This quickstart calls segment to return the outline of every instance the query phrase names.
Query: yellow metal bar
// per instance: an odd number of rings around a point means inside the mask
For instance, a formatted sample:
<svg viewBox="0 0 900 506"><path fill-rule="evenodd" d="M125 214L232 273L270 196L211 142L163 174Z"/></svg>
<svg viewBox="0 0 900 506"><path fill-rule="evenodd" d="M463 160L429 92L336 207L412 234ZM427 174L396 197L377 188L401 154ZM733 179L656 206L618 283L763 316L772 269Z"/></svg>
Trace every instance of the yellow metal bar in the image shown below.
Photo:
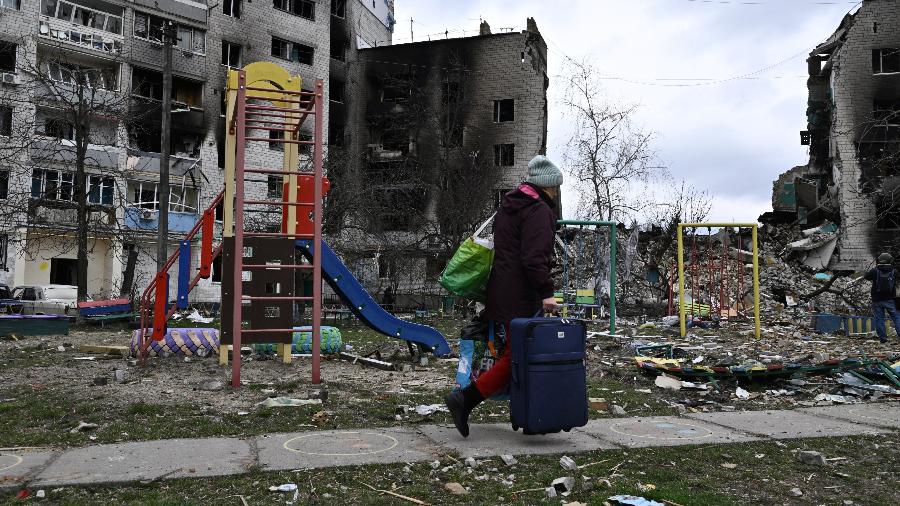
<svg viewBox="0 0 900 506"><path fill-rule="evenodd" d="M758 229L755 224L752 228L752 242L753 264L753 282L754 304L755 335L757 339L760 339L760 305L759 282L758 240Z"/></svg>
<svg viewBox="0 0 900 506"><path fill-rule="evenodd" d="M219 351L219 365L226 365L228 362L228 352L233 346L229 345L220 344Z"/></svg>
<svg viewBox="0 0 900 506"><path fill-rule="evenodd" d="M678 227L689 228L712 228L729 227L752 228L757 228L759 224L749 223L691 223L687 224L679 224Z"/></svg>
<svg viewBox="0 0 900 506"><path fill-rule="evenodd" d="M236 142L236 132L231 131L231 126L230 119L234 116L236 105L237 93L237 89L228 89L227 94L225 131L225 190L223 202L223 237L233 237L234 233L234 228L233 224L234 218L235 170ZM229 73L236 73L236 71L230 70Z"/></svg>
<svg viewBox="0 0 900 506"><path fill-rule="evenodd" d="M292 359L292 354L291 356L292 348L292 343L286 344L278 344L278 354L282 357L282 362L286 364L290 364Z"/></svg>
<svg viewBox="0 0 900 506"><path fill-rule="evenodd" d="M682 337L686 336L685 306L684 301L684 261L683 238L683 230L680 225L677 230L677 244L678 266L679 302L679 310L680 332Z"/></svg>
<svg viewBox="0 0 900 506"><path fill-rule="evenodd" d="M283 171L292 173L283 178L283 182L287 182L288 192L286 196L287 202L298 203L298 176L292 172L297 172L299 165L299 145L291 143L284 143ZM286 228L285 232L290 233L296 233L297 211L297 206L289 205L287 211ZM287 121L293 124L295 121L299 123L299 116L292 113L288 115ZM299 104L290 104L291 109L299 109ZM285 132L285 135L296 135L299 140L299 132L295 133Z"/></svg>

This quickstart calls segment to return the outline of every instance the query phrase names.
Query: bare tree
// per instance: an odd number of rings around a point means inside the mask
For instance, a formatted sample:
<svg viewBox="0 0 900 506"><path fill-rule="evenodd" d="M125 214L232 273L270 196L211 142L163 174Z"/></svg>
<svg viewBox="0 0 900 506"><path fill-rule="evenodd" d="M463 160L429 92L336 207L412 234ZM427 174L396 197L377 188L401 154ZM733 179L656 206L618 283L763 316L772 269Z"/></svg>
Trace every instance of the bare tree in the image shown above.
<svg viewBox="0 0 900 506"><path fill-rule="evenodd" d="M61 233L75 235L76 273L79 301L87 298L89 238L93 236L111 236L120 231L118 210L124 204L117 158L104 149L96 149L96 145L116 145L120 128L129 118L127 94L120 93L118 63L94 64L54 43L44 41L32 55L26 49L34 46L23 40L17 46L21 48L17 62L18 84L14 87L4 87L0 93L0 106L13 110L11 135L0 148L0 162L8 172L9 190L6 204L10 212L3 213L1 226L7 230L19 228L23 221L30 226L40 226L51 231L44 236L48 241L66 242ZM56 210L48 221L41 209ZM74 219L66 218L66 212L74 209Z"/></svg>
<svg viewBox="0 0 900 506"><path fill-rule="evenodd" d="M633 116L638 107L634 105L619 107L605 101L596 69L588 63L570 61L565 77L565 92L563 103L567 118L571 123L572 132L565 146L565 160L581 193L580 211L585 217L613 221L626 221L651 207L654 202L642 197L650 184L666 173L665 169L657 165L652 144L653 134L642 130L634 124Z"/></svg>

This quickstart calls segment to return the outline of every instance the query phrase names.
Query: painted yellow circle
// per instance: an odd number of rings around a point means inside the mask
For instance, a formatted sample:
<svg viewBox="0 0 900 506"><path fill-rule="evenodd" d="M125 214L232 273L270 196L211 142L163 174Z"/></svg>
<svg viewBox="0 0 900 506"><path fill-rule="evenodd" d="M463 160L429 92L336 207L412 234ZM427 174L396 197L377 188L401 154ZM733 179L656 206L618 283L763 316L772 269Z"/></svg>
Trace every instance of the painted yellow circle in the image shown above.
<svg viewBox="0 0 900 506"><path fill-rule="evenodd" d="M670 440L700 439L710 437L714 435L714 433L708 429L691 424L685 423L681 423L661 422L672 426L672 428L685 427L705 432L705 434L698 436L689 436L667 437L648 435L643 435L627 432L627 428L619 429L625 425L631 425L642 422L625 421L616 423L610 426L610 430L615 433L631 437L643 438L647 439ZM646 422L649 423L656 423L654 422Z"/></svg>
<svg viewBox="0 0 900 506"><path fill-rule="evenodd" d="M397 439L389 435L371 432L361 432L345 431L327 435L317 434L309 434L293 438L286 441L283 446L286 450L309 455L332 456L353 456L382 453L394 449L399 443ZM301 448L292 447L292 443L298 442L310 438L335 438L342 435L351 436L338 441L345 443L352 443L352 447L367 451L360 451L345 453L334 453L304 450ZM377 436L384 439L390 445L384 448L368 450L373 445L358 437L354 439L352 436Z"/></svg>
<svg viewBox="0 0 900 506"><path fill-rule="evenodd" d="M7 455L0 455L0 466L3 462L12 461L12 463L3 467L0 467L0 471L4 471L12 468L17 466L23 462L23 458L19 456L6 454Z"/></svg>

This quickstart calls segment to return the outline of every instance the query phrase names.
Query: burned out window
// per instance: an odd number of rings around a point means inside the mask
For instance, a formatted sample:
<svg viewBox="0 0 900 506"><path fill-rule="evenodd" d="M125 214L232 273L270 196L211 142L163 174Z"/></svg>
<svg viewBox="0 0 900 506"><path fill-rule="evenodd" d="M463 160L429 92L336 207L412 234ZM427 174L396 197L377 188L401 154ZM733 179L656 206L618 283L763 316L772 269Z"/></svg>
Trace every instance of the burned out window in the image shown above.
<svg viewBox="0 0 900 506"><path fill-rule="evenodd" d="M8 198L9 178L9 170L0 170L0 200L5 200Z"/></svg>
<svg viewBox="0 0 900 506"><path fill-rule="evenodd" d="M900 73L900 48L882 48L880 49L873 49L873 74Z"/></svg>
<svg viewBox="0 0 900 506"><path fill-rule="evenodd" d="M900 230L900 192L895 192L895 195L883 197L876 202L876 229L881 231L894 230Z"/></svg>
<svg viewBox="0 0 900 506"><path fill-rule="evenodd" d="M283 176L273 175L268 175L267 180L267 197L274 199L283 199L283 187L284 183L283 180Z"/></svg>
<svg viewBox="0 0 900 506"><path fill-rule="evenodd" d="M234 69L240 68L241 64L241 45L223 40L222 43L222 51L221 64ZM222 95L225 96L224 92Z"/></svg>
<svg viewBox="0 0 900 506"><path fill-rule="evenodd" d="M11 136L12 130L12 108L5 106L0 106L0 136Z"/></svg>
<svg viewBox="0 0 900 506"><path fill-rule="evenodd" d="M515 144L499 144L494 146L494 150L495 166L511 166L515 165Z"/></svg>
<svg viewBox="0 0 900 506"><path fill-rule="evenodd" d="M345 87L344 82L333 78L329 80L329 100L333 102L342 103L344 102L344 93Z"/></svg>
<svg viewBox="0 0 900 506"><path fill-rule="evenodd" d="M74 125L71 123L62 119L56 118L46 118L44 125L44 136L51 137L61 140L75 141Z"/></svg>
<svg viewBox="0 0 900 506"><path fill-rule="evenodd" d="M306 45L281 39L276 37L272 37L271 55L283 59L308 65L312 65L314 56L314 48Z"/></svg>
<svg viewBox="0 0 900 506"><path fill-rule="evenodd" d="M494 100L494 109L493 120L495 123L508 122L514 121L514 100L511 99Z"/></svg>
<svg viewBox="0 0 900 506"><path fill-rule="evenodd" d="M315 3L311 0L273 0L273 4L274 8L309 20L315 20Z"/></svg>
<svg viewBox="0 0 900 506"><path fill-rule="evenodd" d="M16 73L16 60L17 46L16 44L0 41L0 72L7 73Z"/></svg>
<svg viewBox="0 0 900 506"><path fill-rule="evenodd" d="M0 0L0 7L15 10L20 10L20 0Z"/></svg>
<svg viewBox="0 0 900 506"><path fill-rule="evenodd" d="M241 0L223 0L223 14L227 16L236 18L240 18L241 10Z"/></svg>
<svg viewBox="0 0 900 506"><path fill-rule="evenodd" d="M71 202L74 198L74 173L54 170L33 169L32 175L31 198L37 199L67 201Z"/></svg>
<svg viewBox="0 0 900 506"><path fill-rule="evenodd" d="M280 140L284 139L284 132L278 131L268 131L268 135L269 139L276 140ZM278 150L283 150L284 142L269 142L268 145L269 149Z"/></svg>
<svg viewBox="0 0 900 506"><path fill-rule="evenodd" d="M900 101L877 100L874 102L873 113L874 119L877 124L886 125L900 125Z"/></svg>
<svg viewBox="0 0 900 506"><path fill-rule="evenodd" d="M332 0L331 5L331 15L340 18L345 18L346 12L345 0Z"/></svg>

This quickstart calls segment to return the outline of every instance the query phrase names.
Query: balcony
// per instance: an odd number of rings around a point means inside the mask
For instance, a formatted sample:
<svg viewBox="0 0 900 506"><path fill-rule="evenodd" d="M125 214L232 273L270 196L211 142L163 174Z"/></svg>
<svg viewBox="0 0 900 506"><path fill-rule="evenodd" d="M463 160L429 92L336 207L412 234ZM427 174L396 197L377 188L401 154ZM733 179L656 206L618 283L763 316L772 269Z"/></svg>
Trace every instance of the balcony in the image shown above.
<svg viewBox="0 0 900 506"><path fill-rule="evenodd" d="M159 225L159 220L158 211L136 207L127 207L125 210L125 227L132 230L156 231ZM168 229L170 233L185 233L191 230L197 222L200 216L198 213L187 213L170 211L168 214Z"/></svg>
<svg viewBox="0 0 900 506"><path fill-rule="evenodd" d="M44 38L55 41L60 41L70 44L110 54L117 55L121 53L123 40L121 36L117 36L107 32L84 26L74 26L70 23L47 17L42 15L39 24L39 35Z"/></svg>
<svg viewBox="0 0 900 506"><path fill-rule="evenodd" d="M126 170L133 171L159 174L160 166L161 153L141 151L134 149L127 149L128 153L126 163ZM180 177L194 171L198 171L203 168L201 159L196 158L173 155L170 158L170 175L173 177Z"/></svg>

